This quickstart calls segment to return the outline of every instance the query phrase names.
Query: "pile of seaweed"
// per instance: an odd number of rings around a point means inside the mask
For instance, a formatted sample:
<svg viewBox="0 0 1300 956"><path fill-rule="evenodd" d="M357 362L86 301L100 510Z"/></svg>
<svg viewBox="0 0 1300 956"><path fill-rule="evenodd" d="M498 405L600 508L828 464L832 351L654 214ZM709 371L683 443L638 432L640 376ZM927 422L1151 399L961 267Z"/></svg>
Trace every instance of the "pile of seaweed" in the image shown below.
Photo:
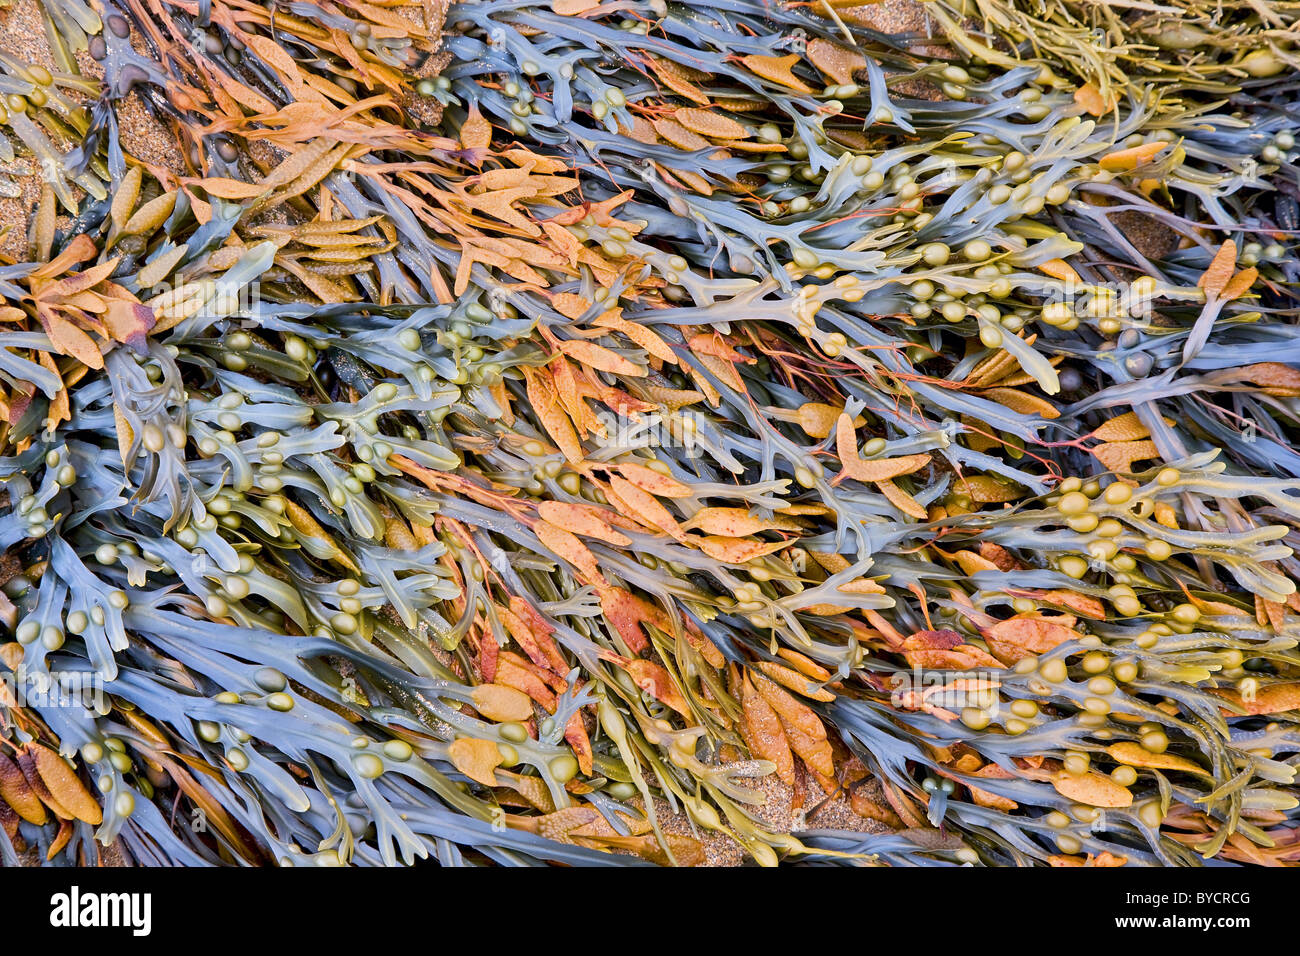
<svg viewBox="0 0 1300 956"><path fill-rule="evenodd" d="M700 864L720 839L759 863L1050 865L1288 864L1298 861L1300 473L1300 335L1296 320L1300 5L1233 0L1133 3L937 0L919 5L915 32L884 33L847 0L487 0L440 10L403 0L45 0L53 70L0 52L0 161L31 160L43 177L22 260L0 262L0 621L0 859L95 863L106 844L134 864ZM765 810L775 781L797 806L842 799L878 832L775 826ZM177 144L176 162L123 149L120 108L143 104Z"/></svg>

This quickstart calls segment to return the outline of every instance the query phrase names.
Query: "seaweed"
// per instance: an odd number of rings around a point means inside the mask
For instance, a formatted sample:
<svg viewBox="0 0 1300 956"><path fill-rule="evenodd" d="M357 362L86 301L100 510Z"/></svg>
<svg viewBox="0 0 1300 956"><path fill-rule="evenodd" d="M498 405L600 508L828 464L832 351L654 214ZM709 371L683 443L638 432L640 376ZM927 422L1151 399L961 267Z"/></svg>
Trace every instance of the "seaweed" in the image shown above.
<svg viewBox="0 0 1300 956"><path fill-rule="evenodd" d="M57 74L0 56L5 125L48 172L24 261L0 264L4 587L0 737L37 775L5 772L3 860L27 844L72 863L94 860L92 837L144 865L700 864L720 840L762 865L1180 865L1296 863L1300 458L1296 458L1294 10L1192 0L1124 13L1098 3L927 2L940 35L918 44L868 28L841 3L498 1L452 6L445 35L420 6L107 0L46 7L52 35L103 65L100 83L62 53ZM179 145L176 164L123 149L115 108L136 94ZM893 832L855 833L818 826L813 788ZM773 826L756 780L773 776L810 820L789 833Z"/></svg>

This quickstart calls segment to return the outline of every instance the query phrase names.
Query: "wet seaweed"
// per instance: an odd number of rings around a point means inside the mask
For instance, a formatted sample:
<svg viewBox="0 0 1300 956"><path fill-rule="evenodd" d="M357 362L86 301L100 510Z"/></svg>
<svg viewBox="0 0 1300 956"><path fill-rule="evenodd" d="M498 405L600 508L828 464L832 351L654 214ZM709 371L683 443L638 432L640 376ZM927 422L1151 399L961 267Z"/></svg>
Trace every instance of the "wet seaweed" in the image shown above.
<svg viewBox="0 0 1300 956"><path fill-rule="evenodd" d="M6 705L0 712L0 856L28 844L48 858L87 863L109 842L138 864L700 864L720 839L757 861L895 865L1171 865L1295 863L1299 468L1296 452L1295 11L1281 5L1184 2L1121 13L1103 4L925 3L934 37L887 36L831 3L510 1L452 6L445 33L421 5L105 1L46 5L59 73L0 56L5 128L47 173L23 260L0 264L4 590ZM116 107L137 95L180 146L177 164L123 149ZM819 827L814 789L893 832L866 834ZM772 776L809 823L774 827L757 784ZM84 48L104 79L83 75L71 53Z"/></svg>

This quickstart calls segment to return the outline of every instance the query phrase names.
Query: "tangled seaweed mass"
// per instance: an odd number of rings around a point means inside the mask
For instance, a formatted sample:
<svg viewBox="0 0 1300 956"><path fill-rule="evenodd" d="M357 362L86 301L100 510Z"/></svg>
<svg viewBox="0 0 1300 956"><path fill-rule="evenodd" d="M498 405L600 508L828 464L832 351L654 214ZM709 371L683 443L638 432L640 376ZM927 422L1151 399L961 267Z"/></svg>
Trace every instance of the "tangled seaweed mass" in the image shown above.
<svg viewBox="0 0 1300 956"><path fill-rule="evenodd" d="M889 33L846 0L485 0L451 7L385 0L44 0L52 68L0 52L0 162L39 169L39 197L0 268L0 580L0 862L98 863L108 845L133 865L701 864L719 841L761 865L1279 865L1300 863L1300 560L1300 335L1296 300L1300 4L1243 0L934 0L915 7L917 29ZM126 104L149 113L178 147L177 162L127 145ZM778 791L797 809L793 826L764 814ZM815 811L832 800L853 811L820 828Z"/></svg>

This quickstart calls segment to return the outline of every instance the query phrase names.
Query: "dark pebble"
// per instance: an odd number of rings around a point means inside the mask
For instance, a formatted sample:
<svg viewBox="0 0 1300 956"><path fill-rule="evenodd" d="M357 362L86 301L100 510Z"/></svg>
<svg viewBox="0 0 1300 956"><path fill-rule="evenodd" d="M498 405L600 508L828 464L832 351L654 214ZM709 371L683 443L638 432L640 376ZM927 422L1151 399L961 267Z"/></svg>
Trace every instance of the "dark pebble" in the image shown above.
<svg viewBox="0 0 1300 956"><path fill-rule="evenodd" d="M1067 392L1076 392L1081 388L1083 383L1081 374L1075 369L1071 368L1067 368L1059 373L1059 380L1062 391Z"/></svg>

